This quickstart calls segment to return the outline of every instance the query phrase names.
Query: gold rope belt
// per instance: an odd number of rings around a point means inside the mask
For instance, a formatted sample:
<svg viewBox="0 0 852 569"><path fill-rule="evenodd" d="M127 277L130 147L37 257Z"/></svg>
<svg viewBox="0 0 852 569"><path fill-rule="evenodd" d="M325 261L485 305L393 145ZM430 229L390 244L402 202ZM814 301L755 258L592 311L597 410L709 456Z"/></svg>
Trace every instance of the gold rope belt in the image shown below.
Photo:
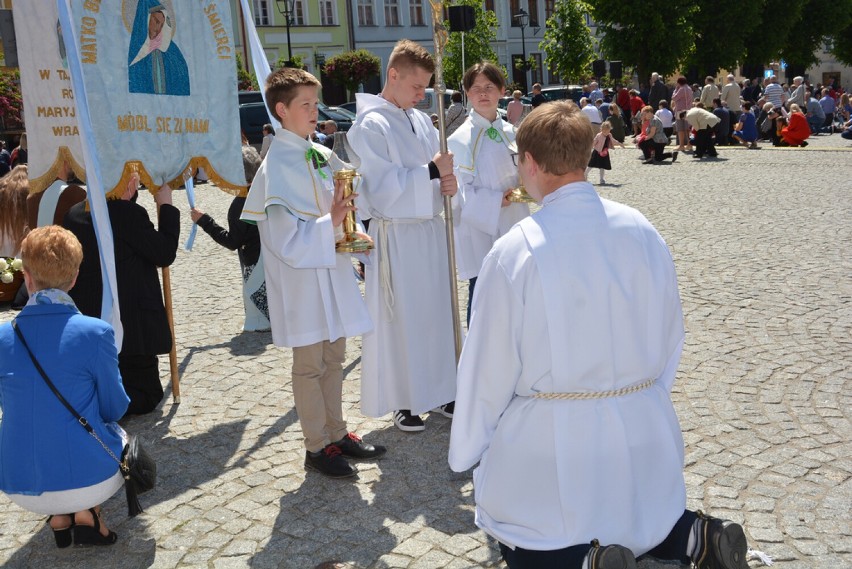
<svg viewBox="0 0 852 569"><path fill-rule="evenodd" d="M533 398L559 400L577 400L596 399L617 397L637 392L648 388L656 382L656 379L649 379L643 382L618 389L600 392L551 393L537 393L529 396Z"/></svg>

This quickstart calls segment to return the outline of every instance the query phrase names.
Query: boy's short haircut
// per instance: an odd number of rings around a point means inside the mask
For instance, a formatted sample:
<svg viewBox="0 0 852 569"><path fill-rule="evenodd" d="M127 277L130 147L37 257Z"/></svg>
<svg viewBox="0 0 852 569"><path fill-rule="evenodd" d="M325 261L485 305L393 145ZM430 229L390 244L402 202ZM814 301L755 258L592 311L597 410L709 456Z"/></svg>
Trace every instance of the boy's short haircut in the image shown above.
<svg viewBox="0 0 852 569"><path fill-rule="evenodd" d="M281 120L275 109L276 105L280 102L287 106L296 97L297 89L303 86L309 86L320 87L321 83L311 74L304 70L296 68L281 68L270 74L267 78L265 88L265 97L268 109L271 115L280 122Z"/></svg>
<svg viewBox="0 0 852 569"><path fill-rule="evenodd" d="M662 108L667 109L669 108L669 105L667 101L663 100L661 100L658 105L658 107L662 109Z"/></svg>
<svg viewBox="0 0 852 569"><path fill-rule="evenodd" d="M396 43L388 61L387 68L389 70L393 68L400 72L408 71L414 68L419 68L433 74L435 70L435 63L432 55L423 47L419 44L411 40L403 39Z"/></svg>
<svg viewBox="0 0 852 569"><path fill-rule="evenodd" d="M76 236L72 232L57 225L50 225L34 229L25 237L21 245L21 258L24 268L39 287L65 289L69 288L78 271L83 258L82 247Z"/></svg>
<svg viewBox="0 0 852 569"><path fill-rule="evenodd" d="M462 80L464 90L468 92L479 75L483 75L492 83L499 87L502 93L505 87L505 77L501 68L489 61L480 61L469 68L465 73Z"/></svg>
<svg viewBox="0 0 852 569"><path fill-rule="evenodd" d="M533 110L521 124L517 132L516 140L519 156L523 159L528 151L541 169L546 173L559 176L577 170L586 170L591 152L595 133L589 120L574 102L563 100L540 106ZM553 140L561 140L561 144L553 144Z"/></svg>

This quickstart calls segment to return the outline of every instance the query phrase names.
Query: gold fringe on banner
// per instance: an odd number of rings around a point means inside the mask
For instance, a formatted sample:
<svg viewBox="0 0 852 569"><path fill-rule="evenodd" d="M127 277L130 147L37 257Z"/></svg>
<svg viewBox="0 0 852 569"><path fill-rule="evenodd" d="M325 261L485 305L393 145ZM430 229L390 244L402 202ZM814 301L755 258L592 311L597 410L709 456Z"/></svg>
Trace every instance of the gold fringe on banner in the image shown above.
<svg viewBox="0 0 852 569"><path fill-rule="evenodd" d="M67 146L60 146L57 150L57 155L49 169L41 177L29 179L29 192L31 195L40 193L47 189L58 178L63 162L67 162L74 175L81 180L86 180L86 174L84 166L78 163Z"/></svg>
<svg viewBox="0 0 852 569"><path fill-rule="evenodd" d="M190 159L182 174L167 182L172 189L176 189L184 184L184 174L188 171L195 174L199 168L203 168L211 181L221 190L234 196L245 197L248 192L248 185L235 185L222 178L212 166L207 158L202 156L198 156ZM133 174L138 174L141 182L153 196L162 184L155 183L152 177L140 161L127 161L124 166L121 177L115 186L106 195L107 199L119 199L124 192Z"/></svg>

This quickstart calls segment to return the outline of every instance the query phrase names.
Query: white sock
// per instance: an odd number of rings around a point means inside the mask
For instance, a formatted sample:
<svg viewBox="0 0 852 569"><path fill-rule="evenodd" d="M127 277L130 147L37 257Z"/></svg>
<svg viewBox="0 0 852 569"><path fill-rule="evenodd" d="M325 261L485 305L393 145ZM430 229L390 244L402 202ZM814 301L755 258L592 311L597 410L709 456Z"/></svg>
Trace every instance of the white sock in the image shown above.
<svg viewBox="0 0 852 569"><path fill-rule="evenodd" d="M691 559L700 547L700 534L702 526L702 521L700 518L695 520L691 529L687 546L687 554Z"/></svg>
<svg viewBox="0 0 852 569"><path fill-rule="evenodd" d="M582 569L590 569L589 566L589 553L587 553L587 554L584 558L581 568Z"/></svg>

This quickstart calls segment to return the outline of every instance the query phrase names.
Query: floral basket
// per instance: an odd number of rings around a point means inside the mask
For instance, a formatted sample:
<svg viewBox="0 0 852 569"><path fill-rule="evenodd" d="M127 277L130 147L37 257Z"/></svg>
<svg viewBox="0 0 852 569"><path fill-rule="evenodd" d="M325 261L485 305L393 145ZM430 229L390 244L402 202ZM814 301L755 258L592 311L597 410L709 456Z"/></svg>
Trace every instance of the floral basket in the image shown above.
<svg viewBox="0 0 852 569"><path fill-rule="evenodd" d="M20 259L4 258L0 257L0 303L12 302L23 281L22 263Z"/></svg>

